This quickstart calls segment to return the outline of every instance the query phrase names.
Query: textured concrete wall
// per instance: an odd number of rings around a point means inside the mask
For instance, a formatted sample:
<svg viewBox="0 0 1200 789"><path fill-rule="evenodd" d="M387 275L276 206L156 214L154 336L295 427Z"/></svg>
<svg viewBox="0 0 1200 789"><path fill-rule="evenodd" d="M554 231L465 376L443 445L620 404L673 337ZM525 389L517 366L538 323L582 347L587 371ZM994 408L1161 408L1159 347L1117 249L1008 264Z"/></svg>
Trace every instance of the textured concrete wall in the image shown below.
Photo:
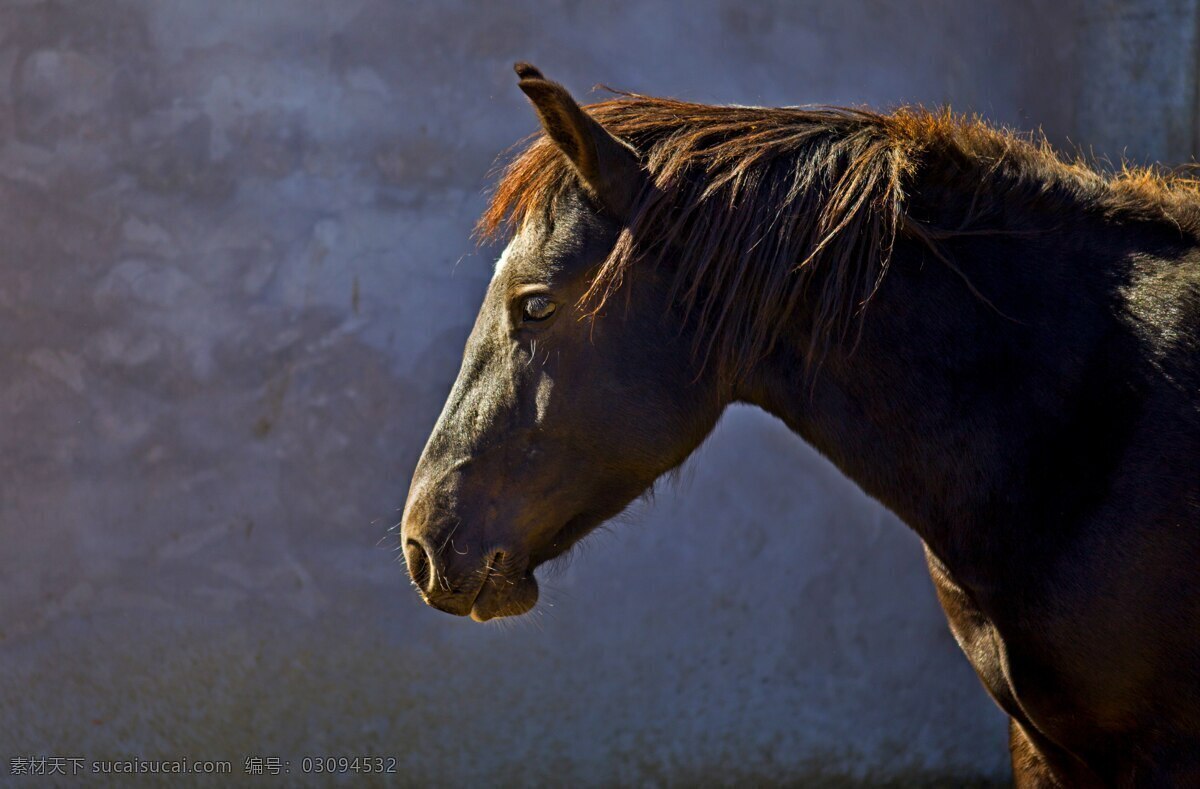
<svg viewBox="0 0 1200 789"><path fill-rule="evenodd" d="M571 566L550 579L537 614L508 626L480 626L421 607L387 541L419 450L447 391L490 271L491 251L475 254L468 235L493 156L536 126L508 66L528 58L584 96L594 82L706 101L751 103L947 101L1017 126L1045 123L1050 134L1085 141L1100 107L1134 107L1138 120L1186 103L1183 52L1194 45L1195 2L1136 3L1164 14L1153 24L1193 32L1144 61L1160 93L1144 93L1132 66L1109 62L1099 98L1087 82L1099 35L1142 28L1051 2L750 2L445 2L46 2L11 0L0 11L0 295L0 777L16 755L230 759L238 776L248 755L289 758L295 783L304 756L395 756L399 783L633 783L831 780L997 780L1007 775L1004 725L947 633L911 533L774 421L748 409L733 409L675 488L590 542ZM1097 134L1107 146L1134 122L1117 113ZM1163 139L1187 135L1183 119Z"/></svg>
<svg viewBox="0 0 1200 789"><path fill-rule="evenodd" d="M1117 166L1124 158L1138 165L1158 161L1176 165L1200 155L1200 49L1197 45L1200 17L1196 0L1105 0L1085 5L1078 14L1079 74L1083 81L1079 86L1075 127L1086 134L1075 141L1102 153Z"/></svg>

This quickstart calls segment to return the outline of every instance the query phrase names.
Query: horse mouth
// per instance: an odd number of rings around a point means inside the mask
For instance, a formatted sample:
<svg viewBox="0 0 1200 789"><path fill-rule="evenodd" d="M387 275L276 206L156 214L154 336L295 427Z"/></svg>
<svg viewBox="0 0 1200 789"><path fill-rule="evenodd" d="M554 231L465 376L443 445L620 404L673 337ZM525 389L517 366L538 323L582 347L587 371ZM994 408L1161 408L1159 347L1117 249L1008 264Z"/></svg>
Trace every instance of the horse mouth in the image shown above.
<svg viewBox="0 0 1200 789"><path fill-rule="evenodd" d="M561 555L583 536L599 520L586 512L569 519L558 531L550 541L550 550L544 554L531 556L522 563L523 567L505 567L508 563L501 554L494 554L486 564L483 579L472 601L469 611L470 618L478 622L484 622L496 618L517 616L526 613L533 608L539 598L539 587L533 572L539 565Z"/></svg>
<svg viewBox="0 0 1200 789"><path fill-rule="evenodd" d="M498 618L516 616L526 613L534 607L538 598L538 585L531 570L525 570L519 573L506 573L501 571L494 557L490 557L485 567L484 577L472 601L469 611L470 617L477 622L484 622Z"/></svg>

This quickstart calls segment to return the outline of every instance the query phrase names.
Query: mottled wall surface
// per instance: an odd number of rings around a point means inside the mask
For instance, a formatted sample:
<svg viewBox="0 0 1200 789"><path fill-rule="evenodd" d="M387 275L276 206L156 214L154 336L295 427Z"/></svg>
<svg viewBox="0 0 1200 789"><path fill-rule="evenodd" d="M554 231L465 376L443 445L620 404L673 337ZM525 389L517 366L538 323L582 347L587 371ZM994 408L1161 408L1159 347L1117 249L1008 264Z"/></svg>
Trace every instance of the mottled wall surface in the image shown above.
<svg viewBox="0 0 1200 789"><path fill-rule="evenodd" d="M1088 88L1077 95L1074 126L1077 131L1076 142L1117 164L1123 159L1142 165L1156 161L1177 164L1200 156L1200 49L1197 45L1200 17L1195 0L1104 0L1084 5L1076 20L1080 39L1083 43L1076 65Z"/></svg>
<svg viewBox="0 0 1200 789"><path fill-rule="evenodd" d="M524 57L584 96L594 82L699 100L761 104L941 102L1084 144L1092 133L1109 153L1126 132L1137 155L1185 158L1195 152L1195 3L914 2L503 2L32 2L0 4L0 341L0 777L16 755L230 759L238 776L248 755L289 758L295 783L303 756L396 756L399 783L628 783L853 780L1001 780L1007 775L1004 724L946 631L912 533L769 417L733 409L675 487L589 543L572 565L548 580L538 612L512 626L480 626L423 608L406 582L386 530L397 520L412 467L457 369L459 354L490 273L492 249L476 253L468 236L494 155L536 126L508 66ZM1103 58L1117 39L1127 59ZM1128 9L1153 11L1146 28Z"/></svg>

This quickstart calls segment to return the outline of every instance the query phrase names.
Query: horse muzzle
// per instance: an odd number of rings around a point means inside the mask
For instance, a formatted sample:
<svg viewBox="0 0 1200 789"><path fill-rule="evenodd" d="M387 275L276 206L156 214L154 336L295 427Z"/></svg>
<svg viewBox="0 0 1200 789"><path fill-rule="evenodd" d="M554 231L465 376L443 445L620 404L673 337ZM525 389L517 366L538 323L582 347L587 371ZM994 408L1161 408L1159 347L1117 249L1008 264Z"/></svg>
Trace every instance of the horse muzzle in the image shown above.
<svg viewBox="0 0 1200 789"><path fill-rule="evenodd" d="M480 622L499 617L520 615L531 609L538 600L538 587L527 558L507 550L478 551L455 543L452 538L444 540L440 546L433 546L418 534L402 534L404 555L410 576L425 602L434 608L458 616L469 616Z"/></svg>
<svg viewBox="0 0 1200 789"><path fill-rule="evenodd" d="M491 564L469 610L470 617L479 623L495 618L515 616L525 613L532 609L538 600L539 590L537 582L531 570L526 569L528 562L511 562L503 552L493 555Z"/></svg>

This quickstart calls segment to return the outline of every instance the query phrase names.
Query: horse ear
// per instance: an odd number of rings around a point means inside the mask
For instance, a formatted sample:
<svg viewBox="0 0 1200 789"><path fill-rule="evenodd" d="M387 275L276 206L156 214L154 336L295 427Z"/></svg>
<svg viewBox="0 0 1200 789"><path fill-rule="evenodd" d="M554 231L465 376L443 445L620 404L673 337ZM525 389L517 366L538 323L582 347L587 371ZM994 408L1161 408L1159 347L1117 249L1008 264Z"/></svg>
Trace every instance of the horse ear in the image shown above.
<svg viewBox="0 0 1200 789"><path fill-rule="evenodd" d="M546 134L569 159L587 187L609 213L620 220L626 219L646 180L637 152L629 145L613 136L600 124L583 111L563 86L544 77L540 71L528 63L518 62L513 67L520 79L519 86L533 104Z"/></svg>

